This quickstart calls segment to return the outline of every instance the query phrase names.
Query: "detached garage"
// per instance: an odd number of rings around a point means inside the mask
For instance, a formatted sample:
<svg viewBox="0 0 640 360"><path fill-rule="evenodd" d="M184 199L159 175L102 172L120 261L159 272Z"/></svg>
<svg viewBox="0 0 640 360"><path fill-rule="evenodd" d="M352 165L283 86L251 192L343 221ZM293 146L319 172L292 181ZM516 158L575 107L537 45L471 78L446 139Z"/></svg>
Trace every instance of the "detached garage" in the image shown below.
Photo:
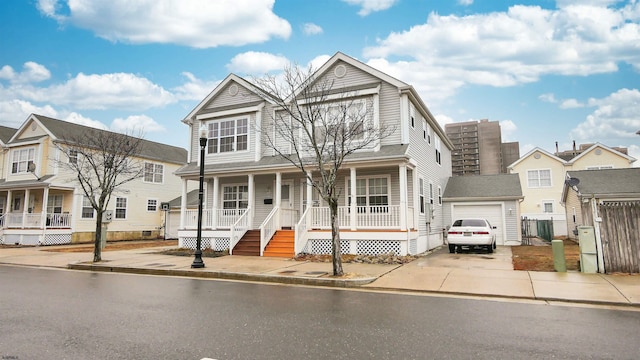
<svg viewBox="0 0 640 360"><path fill-rule="evenodd" d="M455 219L462 218L478 217L487 219L491 225L496 227L496 245L521 245L520 203L523 198L518 174L501 174L494 175L458 176L449 178L443 197L443 215L446 223L450 225Z"/></svg>

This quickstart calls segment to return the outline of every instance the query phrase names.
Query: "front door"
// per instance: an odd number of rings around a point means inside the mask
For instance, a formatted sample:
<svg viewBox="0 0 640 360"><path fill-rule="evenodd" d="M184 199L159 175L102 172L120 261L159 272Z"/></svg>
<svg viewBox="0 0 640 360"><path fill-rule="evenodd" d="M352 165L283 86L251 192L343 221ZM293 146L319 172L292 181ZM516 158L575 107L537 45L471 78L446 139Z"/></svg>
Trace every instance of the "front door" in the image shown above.
<svg viewBox="0 0 640 360"><path fill-rule="evenodd" d="M295 214L294 208L293 187L293 180L284 180L281 184L280 214L280 224L281 228L292 229L295 224L296 219Z"/></svg>

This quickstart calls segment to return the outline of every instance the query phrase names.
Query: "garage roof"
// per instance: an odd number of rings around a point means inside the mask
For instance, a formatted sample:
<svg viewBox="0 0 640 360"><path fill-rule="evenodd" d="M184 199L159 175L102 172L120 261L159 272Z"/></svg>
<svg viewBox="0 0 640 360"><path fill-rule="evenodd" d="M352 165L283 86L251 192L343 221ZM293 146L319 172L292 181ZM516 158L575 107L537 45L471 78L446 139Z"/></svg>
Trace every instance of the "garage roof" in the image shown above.
<svg viewBox="0 0 640 360"><path fill-rule="evenodd" d="M443 200L469 201L472 200L506 200L519 199L523 198L519 175L517 174L499 174L495 175L456 176L449 178L443 196Z"/></svg>

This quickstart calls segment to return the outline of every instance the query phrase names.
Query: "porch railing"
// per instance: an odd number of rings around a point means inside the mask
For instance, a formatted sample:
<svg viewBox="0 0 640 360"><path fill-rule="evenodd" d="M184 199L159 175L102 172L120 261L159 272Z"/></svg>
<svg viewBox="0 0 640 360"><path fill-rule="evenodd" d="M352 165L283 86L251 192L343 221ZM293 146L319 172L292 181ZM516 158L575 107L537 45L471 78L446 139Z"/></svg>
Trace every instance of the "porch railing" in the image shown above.
<svg viewBox="0 0 640 360"><path fill-rule="evenodd" d="M355 226L360 229L401 229L400 205L383 205L381 206L356 206L356 222ZM331 226L330 211L329 207L312 207L310 215L310 227L317 229L329 229ZM340 228L349 228L351 223L351 208L348 206L340 206L338 209L338 223ZM407 227L413 227L413 208L409 208L407 212Z"/></svg>
<svg viewBox="0 0 640 360"><path fill-rule="evenodd" d="M0 229L4 228L5 218L6 214L2 214L0 217Z"/></svg>
<svg viewBox="0 0 640 360"><path fill-rule="evenodd" d="M46 215L44 225L43 220L42 213L7 213L2 216L0 226L6 228L52 228L71 228L71 214L50 213Z"/></svg>
<svg viewBox="0 0 640 360"><path fill-rule="evenodd" d="M305 210L300 219L295 225L294 238L294 254L300 253L303 249L306 242L306 237L308 232L310 216L309 218L310 207Z"/></svg>
<svg viewBox="0 0 640 360"><path fill-rule="evenodd" d="M210 209L206 210L203 209L202 227L210 229L213 228L225 228L230 229L247 210L248 209L218 209L214 211ZM197 218L198 210L185 210L185 218L184 229L197 229Z"/></svg>
<svg viewBox="0 0 640 360"><path fill-rule="evenodd" d="M272 236L273 236L278 228L278 219L279 207L275 206L260 226L260 256L263 256L264 249L267 245Z"/></svg>
<svg viewBox="0 0 640 360"><path fill-rule="evenodd" d="M248 213L249 215L250 211L245 211L231 227L230 235L229 254L231 255L235 246L240 240L248 230L249 218Z"/></svg>

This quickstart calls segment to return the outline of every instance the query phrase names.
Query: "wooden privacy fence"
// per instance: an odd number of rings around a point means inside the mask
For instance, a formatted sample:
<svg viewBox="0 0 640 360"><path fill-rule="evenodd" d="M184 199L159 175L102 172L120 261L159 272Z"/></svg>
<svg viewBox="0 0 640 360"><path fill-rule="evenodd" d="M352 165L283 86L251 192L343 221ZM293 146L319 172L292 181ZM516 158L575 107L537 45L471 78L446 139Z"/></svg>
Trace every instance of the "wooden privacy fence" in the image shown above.
<svg viewBox="0 0 640 360"><path fill-rule="evenodd" d="M630 273L640 273L640 201L622 201L620 202L606 202L599 205L598 208L602 219L600 232L602 240L605 269L607 273L619 272Z"/></svg>

